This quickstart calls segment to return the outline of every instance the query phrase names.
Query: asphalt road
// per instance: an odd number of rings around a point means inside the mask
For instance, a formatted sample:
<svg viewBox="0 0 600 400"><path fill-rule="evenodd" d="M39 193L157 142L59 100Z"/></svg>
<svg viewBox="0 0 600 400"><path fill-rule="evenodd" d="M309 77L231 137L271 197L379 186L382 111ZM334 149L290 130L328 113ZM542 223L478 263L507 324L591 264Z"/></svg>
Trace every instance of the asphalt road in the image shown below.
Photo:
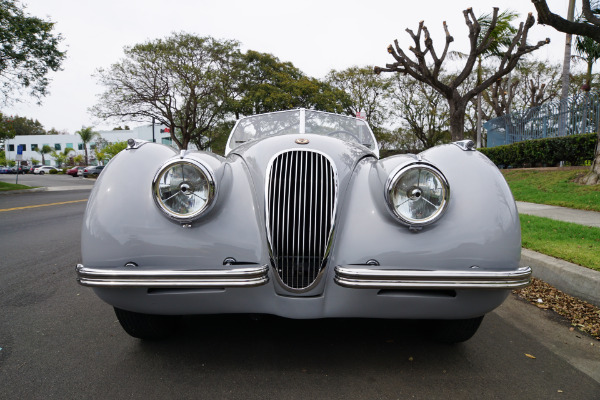
<svg viewBox="0 0 600 400"><path fill-rule="evenodd" d="M245 317L187 317L179 334L164 342L141 342L126 335L121 329L110 307L99 300L90 289L76 285L74 267L79 260L79 232L89 190L0 195L0 399L119 399L123 398L168 399L174 398L209 399L484 399L600 399L600 342L580 333L568 331L569 325L552 314L510 297L499 309L487 316L475 337L464 344L451 346L434 343L422 337L420 324L407 321L334 320L318 321L295 321L271 318L256 321Z"/></svg>
<svg viewBox="0 0 600 400"><path fill-rule="evenodd" d="M60 175L46 174L42 175L36 174L20 174L18 177L18 183L24 185L35 187L47 187L51 188L62 187L80 187L83 189L88 189L92 187L94 183L94 179L90 179L79 177L74 177L67 175ZM14 174L0 174L0 181L15 184L17 176Z"/></svg>

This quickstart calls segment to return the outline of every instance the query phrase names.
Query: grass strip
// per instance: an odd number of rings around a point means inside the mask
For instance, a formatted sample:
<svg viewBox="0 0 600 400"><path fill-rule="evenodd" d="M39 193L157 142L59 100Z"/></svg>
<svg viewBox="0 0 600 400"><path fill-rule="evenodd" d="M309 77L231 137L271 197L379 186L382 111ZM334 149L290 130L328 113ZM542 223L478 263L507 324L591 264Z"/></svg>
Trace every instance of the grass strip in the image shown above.
<svg viewBox="0 0 600 400"><path fill-rule="evenodd" d="M31 189L32 187L24 185L18 184L14 184L3 182L0 181L0 191L20 190L23 189Z"/></svg>
<svg viewBox="0 0 600 400"><path fill-rule="evenodd" d="M501 171L507 181L516 200L541 204L553 205L585 210L600 211L600 185L585 186L572 182L575 178L588 172L588 169L570 169L564 170L560 169L546 170L524 169Z"/></svg>
<svg viewBox="0 0 600 400"><path fill-rule="evenodd" d="M558 258L592 269L600 271L600 228L584 226L573 223L558 221L547 218L521 214L520 216L522 235L522 246L529 249Z"/></svg>

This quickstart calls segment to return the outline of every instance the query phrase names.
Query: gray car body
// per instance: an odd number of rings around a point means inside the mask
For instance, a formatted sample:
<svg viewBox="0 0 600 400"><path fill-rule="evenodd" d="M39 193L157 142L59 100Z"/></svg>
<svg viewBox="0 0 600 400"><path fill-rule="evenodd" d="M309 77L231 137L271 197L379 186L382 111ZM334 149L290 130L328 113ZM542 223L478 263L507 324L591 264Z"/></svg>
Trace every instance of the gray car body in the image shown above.
<svg viewBox="0 0 600 400"><path fill-rule="evenodd" d="M380 159L368 148L331 137L307 134L289 134L256 140L233 149L225 158L208 152L196 151L178 153L168 146L152 143L129 147L112 159L98 179L89 199L82 229L82 265L96 270L140 274L161 270L186 271L225 271L233 267L223 261L231 257L241 266L266 266L268 279L254 287L133 287L114 285L91 285L102 300L118 308L141 313L171 315L237 313L262 313L294 318L358 317L429 319L460 319L480 316L499 306L510 292L510 288L452 288L451 292L429 284L421 288L369 287L347 287L336 282L336 268L373 268L371 260L376 260L378 271L443 271L470 274L474 272L505 273L518 270L521 244L519 218L512 194L497 167L481 153L452 144L442 145L415 155L400 155ZM268 166L274 154L291 149L310 149L327 155L336 166L338 179L338 202L330 254L318 282L307 291L293 292L280 283L271 263L265 220L265 189ZM429 162L443 172L452 190L446 213L436 222L416 231L400 223L388 210L384 195L388 178L399 166L416 162ZM156 173L165 162L176 157L195 159L212 169L216 184L216 199L211 210L188 227L170 220L158 209L153 198L152 183ZM298 138L308 140L308 144L295 143Z"/></svg>

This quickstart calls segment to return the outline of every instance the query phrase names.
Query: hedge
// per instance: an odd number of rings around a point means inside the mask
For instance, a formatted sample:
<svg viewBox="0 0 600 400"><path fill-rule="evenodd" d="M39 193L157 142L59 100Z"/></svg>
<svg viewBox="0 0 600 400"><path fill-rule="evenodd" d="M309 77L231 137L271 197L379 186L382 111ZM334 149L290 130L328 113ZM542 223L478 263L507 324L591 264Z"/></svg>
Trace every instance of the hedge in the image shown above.
<svg viewBox="0 0 600 400"><path fill-rule="evenodd" d="M593 133L551 138L530 140L517 143L489 148L482 148L478 150L483 153L497 165L501 167L533 167L554 166L558 165L561 161L567 162L571 165L584 165L586 161L593 160L597 137L597 133Z"/></svg>

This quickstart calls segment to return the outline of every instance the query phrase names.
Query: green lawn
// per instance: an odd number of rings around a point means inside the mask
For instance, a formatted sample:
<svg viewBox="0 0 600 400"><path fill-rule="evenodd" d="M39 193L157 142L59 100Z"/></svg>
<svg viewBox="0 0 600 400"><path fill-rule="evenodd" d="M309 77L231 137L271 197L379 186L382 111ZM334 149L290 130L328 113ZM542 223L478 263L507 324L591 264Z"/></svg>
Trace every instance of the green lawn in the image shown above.
<svg viewBox="0 0 600 400"><path fill-rule="evenodd" d="M593 269L600 271L600 228L591 227L534 216L526 215L520 215L522 235L522 246L529 249Z"/></svg>
<svg viewBox="0 0 600 400"><path fill-rule="evenodd" d="M25 185L7 183L0 181L0 191L20 190L21 189L30 189L33 188Z"/></svg>
<svg viewBox="0 0 600 400"><path fill-rule="evenodd" d="M600 211L600 185L588 186L580 185L573 182L576 177L586 173L588 169L555 169L547 170L525 169L501 170L516 200L535 203L553 205L586 210Z"/></svg>

